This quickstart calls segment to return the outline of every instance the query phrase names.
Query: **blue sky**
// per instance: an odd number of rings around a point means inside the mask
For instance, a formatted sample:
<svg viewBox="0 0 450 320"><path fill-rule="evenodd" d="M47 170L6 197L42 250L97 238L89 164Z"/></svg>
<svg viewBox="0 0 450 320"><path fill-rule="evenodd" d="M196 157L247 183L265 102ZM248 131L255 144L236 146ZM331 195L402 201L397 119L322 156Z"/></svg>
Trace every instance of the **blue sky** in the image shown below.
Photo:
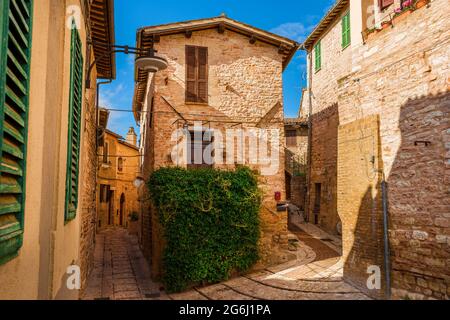
<svg viewBox="0 0 450 320"><path fill-rule="evenodd" d="M199 0L184 1L180 0L164 0L160 1L148 0L115 0L115 18L116 44L134 46L136 41L136 30L140 27L217 16L223 13L232 18L265 30L279 34L301 42L309 33L333 4L335 0L317 0L313 1L299 0ZM133 55L117 54L117 79L110 85L102 86L100 101L101 106L109 108L131 110L134 86ZM304 55L299 51L283 74L284 87L284 101L286 117L293 117L297 116L301 95L301 88L306 84L306 61ZM136 126L133 116L130 112L111 112L108 128L124 136L130 126Z"/></svg>

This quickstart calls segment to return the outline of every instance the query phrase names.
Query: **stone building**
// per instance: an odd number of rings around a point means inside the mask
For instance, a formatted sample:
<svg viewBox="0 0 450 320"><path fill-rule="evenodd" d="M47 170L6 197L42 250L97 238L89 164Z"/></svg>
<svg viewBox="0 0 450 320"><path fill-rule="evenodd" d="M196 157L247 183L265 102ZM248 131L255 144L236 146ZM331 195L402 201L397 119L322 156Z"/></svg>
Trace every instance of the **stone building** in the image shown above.
<svg viewBox="0 0 450 320"><path fill-rule="evenodd" d="M113 18L113 1L107 0L82 1L78 0L51 0L43 1L21 0L2 0L0 4L0 77L0 155L1 159L0 178L0 299L78 299L79 290L69 290L66 284L68 266L76 265L81 268L81 281L82 287L93 264L93 254L95 231L95 219L96 121L95 88L85 88L85 70L92 60L105 53L105 48L114 41ZM114 57L106 56L101 65L93 70L91 79L92 83L101 78L114 79ZM88 40L94 41L96 45L88 44Z"/></svg>
<svg viewBox="0 0 450 320"><path fill-rule="evenodd" d="M394 299L450 298L449 230L450 224L448 195L449 175L450 108L449 47L450 28L448 0L413 1L414 6L402 8L399 1L379 1L339 0L303 44L308 53L309 84L302 108L310 114L312 123L311 168L309 191L309 213L323 228L332 232L337 222L342 220L343 240L344 278L374 297L385 297L391 293ZM368 269L371 265L382 268L382 290L371 290L367 288Z"/></svg>
<svg viewBox="0 0 450 320"><path fill-rule="evenodd" d="M307 172L308 138L308 123L306 119L302 118L286 118L284 122L286 142L285 158L286 162L285 166L286 196L290 203L298 207L303 212L305 208L305 204L307 187Z"/></svg>
<svg viewBox="0 0 450 320"><path fill-rule="evenodd" d="M223 15L219 17L143 28L138 31L137 46L141 48L153 48L168 61L168 69L155 75L138 71L134 103L134 112L141 129L141 152L144 156L142 164L143 176L146 180L155 169L168 166L186 166L195 150L190 150L173 162L173 148L180 139L195 139L191 146L205 148L212 142L205 136L214 135L215 143L221 141L218 134L235 129L273 129L281 138L276 140L275 134L268 138L274 148L272 165L277 167L270 175L261 176L261 186L264 191L264 203L261 212L261 265L269 265L288 260L292 256L286 250L288 245L286 212L277 212L277 201L285 200L285 189L282 72L298 49L296 42L236 21ZM162 240L155 210L151 208L146 191L141 189L143 224L142 238L144 253L151 262L154 277L161 274L161 260ZM216 168L233 169L236 164L249 164L248 158L238 159L236 149L224 148L223 158L231 161L221 164L214 159L213 163L200 163L190 167L212 166ZM255 170L263 171L263 166L250 164Z"/></svg>
<svg viewBox="0 0 450 320"><path fill-rule="evenodd" d="M128 227L129 215L139 212L138 194L138 190L135 185L135 181L140 172L140 156L139 149L137 145L137 136L133 128L131 127L125 140L122 136L106 129L102 139L104 144L99 148L97 179L97 206L98 210L97 219L97 226L99 230L108 226L117 226Z"/></svg>

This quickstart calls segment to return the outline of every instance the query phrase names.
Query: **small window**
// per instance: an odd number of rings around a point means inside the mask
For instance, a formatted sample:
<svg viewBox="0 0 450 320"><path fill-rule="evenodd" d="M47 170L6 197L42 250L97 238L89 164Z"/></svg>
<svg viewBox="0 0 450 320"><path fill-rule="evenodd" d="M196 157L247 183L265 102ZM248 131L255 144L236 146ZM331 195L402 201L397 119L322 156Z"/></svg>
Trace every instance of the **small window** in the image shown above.
<svg viewBox="0 0 450 320"><path fill-rule="evenodd" d="M315 56L315 71L318 72L321 68L321 41L319 40L315 46L314 48Z"/></svg>
<svg viewBox="0 0 450 320"><path fill-rule="evenodd" d="M103 163L106 164L108 163L108 159L109 145L107 142L105 142L103 148Z"/></svg>
<svg viewBox="0 0 450 320"><path fill-rule="evenodd" d="M348 12L343 16L342 21L342 48L344 49L348 47L350 45L351 41L351 37L350 20L350 12Z"/></svg>
<svg viewBox="0 0 450 320"><path fill-rule="evenodd" d="M123 158L118 158L118 170L119 172L123 172Z"/></svg>
<svg viewBox="0 0 450 320"><path fill-rule="evenodd" d="M188 140L189 145L187 149L188 151L188 169L210 168L213 166L214 156L214 150L212 150L212 145L214 141L213 131L204 131L202 132L190 131L190 141ZM205 152L207 156L210 156L206 151L207 147L211 149L211 152L210 151L211 158L205 158ZM201 155L201 162L200 160Z"/></svg>
<svg viewBox="0 0 450 320"><path fill-rule="evenodd" d="M296 130L287 130L286 133L286 145L289 147L293 147L297 146L297 134Z"/></svg>
<svg viewBox="0 0 450 320"><path fill-rule="evenodd" d="M381 11L384 10L394 3L394 0L379 0L379 6ZM403 3L403 0L402 1Z"/></svg>

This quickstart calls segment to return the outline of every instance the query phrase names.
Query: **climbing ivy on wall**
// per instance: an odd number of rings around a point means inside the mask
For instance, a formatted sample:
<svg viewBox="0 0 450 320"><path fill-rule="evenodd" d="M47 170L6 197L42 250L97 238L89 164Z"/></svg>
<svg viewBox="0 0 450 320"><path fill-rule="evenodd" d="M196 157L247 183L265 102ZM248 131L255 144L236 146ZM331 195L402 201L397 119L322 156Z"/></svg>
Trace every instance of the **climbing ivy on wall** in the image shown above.
<svg viewBox="0 0 450 320"><path fill-rule="evenodd" d="M243 167L232 171L224 171L211 169L189 170L178 168L163 168L154 173L148 183L152 199L158 212L164 235L166 241L163 256L164 275L163 280L168 292L179 292L199 283L214 283L228 279L233 272L246 272L258 261L259 222L259 212L261 204L261 193L258 188L257 177L250 169Z"/></svg>

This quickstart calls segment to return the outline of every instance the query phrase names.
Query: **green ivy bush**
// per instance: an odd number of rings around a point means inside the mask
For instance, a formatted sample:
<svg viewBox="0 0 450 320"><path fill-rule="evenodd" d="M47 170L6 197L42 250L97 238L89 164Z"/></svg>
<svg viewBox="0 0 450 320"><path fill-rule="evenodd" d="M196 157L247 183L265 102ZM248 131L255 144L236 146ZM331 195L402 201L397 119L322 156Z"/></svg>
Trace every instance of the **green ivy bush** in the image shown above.
<svg viewBox="0 0 450 320"><path fill-rule="evenodd" d="M259 221L259 212L261 204L261 193L258 187L257 176L248 168L242 167L232 171L210 169L188 170L180 168L164 168L154 172L148 184L154 204L157 208L166 243L163 256L164 273L163 280L168 292L179 292L199 283L215 283L228 279L233 272L246 272L258 261Z"/></svg>

